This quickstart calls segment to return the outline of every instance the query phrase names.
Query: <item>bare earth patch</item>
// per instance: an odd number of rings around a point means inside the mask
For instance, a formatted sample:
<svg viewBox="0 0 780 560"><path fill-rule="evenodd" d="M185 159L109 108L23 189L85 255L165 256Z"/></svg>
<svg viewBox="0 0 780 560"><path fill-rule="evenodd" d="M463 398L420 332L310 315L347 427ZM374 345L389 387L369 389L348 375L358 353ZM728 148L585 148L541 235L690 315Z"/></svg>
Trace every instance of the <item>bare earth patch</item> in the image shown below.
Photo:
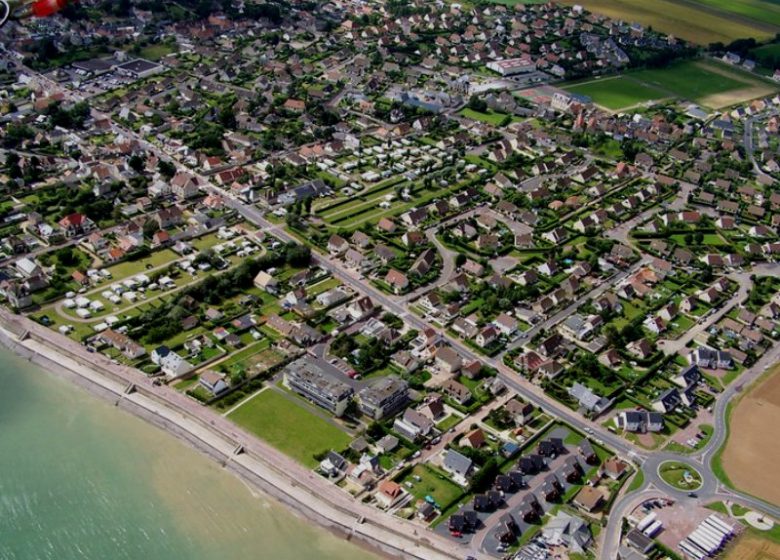
<svg viewBox="0 0 780 560"><path fill-rule="evenodd" d="M731 71L716 64L706 64L699 61L696 65L716 74L743 82L747 85L743 88L733 89L725 92L712 94L701 99L701 103L712 108L718 109L770 95L776 91L771 85L755 78Z"/></svg>
<svg viewBox="0 0 780 560"><path fill-rule="evenodd" d="M777 483L776 467L780 462L780 449L773 429L780 425L780 368L776 367L773 374L741 399L731 414L730 434L726 448L722 456L723 466L730 479L737 488L777 504L780 503L780 487Z"/></svg>
<svg viewBox="0 0 780 560"><path fill-rule="evenodd" d="M770 86L756 85L707 96L701 99L703 105L717 109L723 108L747 101L770 95L774 91Z"/></svg>

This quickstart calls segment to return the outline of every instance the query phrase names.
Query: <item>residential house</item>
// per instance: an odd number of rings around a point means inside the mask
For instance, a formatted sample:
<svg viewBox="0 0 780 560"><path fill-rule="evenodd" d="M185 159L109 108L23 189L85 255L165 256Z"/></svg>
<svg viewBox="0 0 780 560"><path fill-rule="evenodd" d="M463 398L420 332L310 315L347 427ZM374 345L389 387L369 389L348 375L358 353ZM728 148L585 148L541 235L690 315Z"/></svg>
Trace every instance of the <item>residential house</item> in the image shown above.
<svg viewBox="0 0 780 560"><path fill-rule="evenodd" d="M458 484L462 486L467 486L474 471L474 466L472 460L454 450L448 450L444 452L444 457L442 463L442 467L444 471L451 475L452 479Z"/></svg>

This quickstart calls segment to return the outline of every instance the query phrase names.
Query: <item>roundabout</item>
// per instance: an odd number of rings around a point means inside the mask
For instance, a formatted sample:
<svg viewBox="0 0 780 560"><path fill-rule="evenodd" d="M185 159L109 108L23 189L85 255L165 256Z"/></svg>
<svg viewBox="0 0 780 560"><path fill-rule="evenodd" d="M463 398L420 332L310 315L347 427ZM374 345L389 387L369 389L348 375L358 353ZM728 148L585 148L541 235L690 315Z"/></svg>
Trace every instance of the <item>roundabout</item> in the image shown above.
<svg viewBox="0 0 780 560"><path fill-rule="evenodd" d="M698 490L702 487L703 483L701 474L693 467L687 463L680 461L668 460L659 464L658 469L658 475L663 482L676 489L689 492Z"/></svg>

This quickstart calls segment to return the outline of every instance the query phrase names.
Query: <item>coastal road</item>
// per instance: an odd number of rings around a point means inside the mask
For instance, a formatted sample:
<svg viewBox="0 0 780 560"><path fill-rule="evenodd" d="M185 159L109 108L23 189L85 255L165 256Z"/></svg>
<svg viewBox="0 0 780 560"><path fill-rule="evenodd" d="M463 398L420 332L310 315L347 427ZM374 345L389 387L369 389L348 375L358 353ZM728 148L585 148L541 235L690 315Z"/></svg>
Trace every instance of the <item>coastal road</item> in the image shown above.
<svg viewBox="0 0 780 560"><path fill-rule="evenodd" d="M463 557L463 547L427 531L412 522L389 515L375 508L357 501L333 484L219 414L168 386L154 386L152 380L135 368L114 364L102 354L90 354L77 342L57 334L25 317L19 317L0 307L0 340L22 355L49 369L75 378L96 388L103 396L112 395L117 405L124 401L132 405L130 409L155 424L188 441L248 479L258 481L261 488L312 517L325 519L324 525L341 527L343 531L373 542L384 543L411 558L445 560L457 559ZM17 340L9 331L27 333L23 340Z"/></svg>

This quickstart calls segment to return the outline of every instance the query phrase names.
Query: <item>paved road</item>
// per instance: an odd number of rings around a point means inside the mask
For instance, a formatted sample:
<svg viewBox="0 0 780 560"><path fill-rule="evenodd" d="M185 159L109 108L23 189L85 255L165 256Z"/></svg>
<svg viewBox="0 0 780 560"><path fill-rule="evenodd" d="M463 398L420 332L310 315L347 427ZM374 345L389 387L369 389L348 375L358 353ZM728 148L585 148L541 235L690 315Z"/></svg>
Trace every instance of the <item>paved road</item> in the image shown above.
<svg viewBox="0 0 780 560"><path fill-rule="evenodd" d="M410 302L433 290L445 285L452 278L455 271L455 260L457 253L444 245L436 236L439 227L426 230L425 235L429 242L434 245L442 260L442 269L437 280L434 283L423 286L414 291L404 295L399 298L399 302Z"/></svg>
<svg viewBox="0 0 780 560"><path fill-rule="evenodd" d="M747 117L744 122L743 145L750 161L757 176L769 182L774 182L775 180L772 176L764 172L755 158L754 131L755 117Z"/></svg>

